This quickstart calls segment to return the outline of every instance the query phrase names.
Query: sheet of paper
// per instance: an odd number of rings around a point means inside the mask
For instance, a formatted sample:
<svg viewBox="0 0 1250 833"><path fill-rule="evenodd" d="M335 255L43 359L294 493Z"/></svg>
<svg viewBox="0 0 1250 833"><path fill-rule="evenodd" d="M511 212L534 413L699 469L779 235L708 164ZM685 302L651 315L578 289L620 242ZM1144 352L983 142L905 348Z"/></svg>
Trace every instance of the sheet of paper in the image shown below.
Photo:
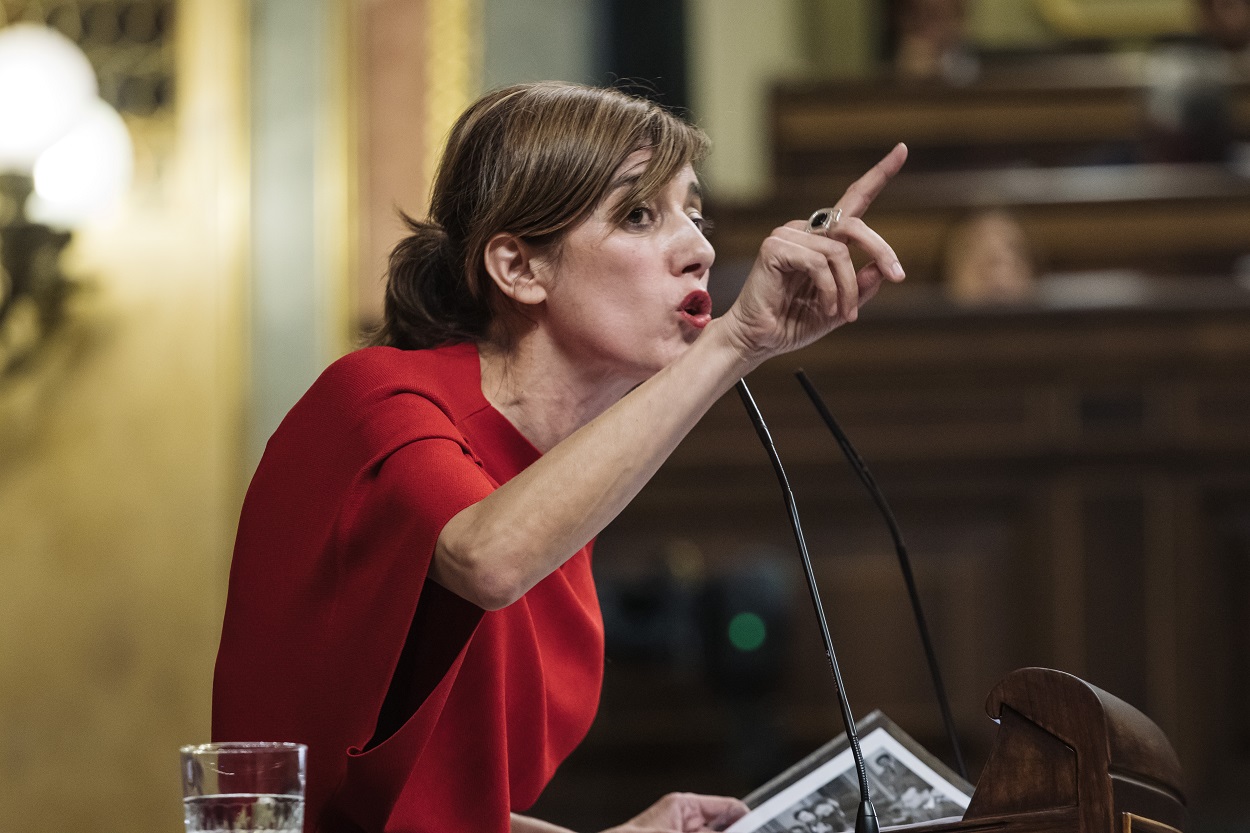
<svg viewBox="0 0 1250 833"><path fill-rule="evenodd" d="M860 746L866 761L873 803L882 827L961 816L969 804L970 796L924 763L883 728L877 728L861 739ZM847 748L833 758L761 804L727 829L726 833L839 833L853 829L859 801L859 787L851 750Z"/></svg>

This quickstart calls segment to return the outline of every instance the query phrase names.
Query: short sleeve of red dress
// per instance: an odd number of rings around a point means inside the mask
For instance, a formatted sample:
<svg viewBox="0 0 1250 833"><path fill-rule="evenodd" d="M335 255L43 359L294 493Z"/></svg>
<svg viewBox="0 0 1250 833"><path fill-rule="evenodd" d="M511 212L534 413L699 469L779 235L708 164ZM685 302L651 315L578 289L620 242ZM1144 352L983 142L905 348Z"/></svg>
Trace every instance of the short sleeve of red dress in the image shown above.
<svg viewBox="0 0 1250 833"><path fill-rule="evenodd" d="M508 830L508 813L528 807L589 727L597 704L602 671L602 625L589 569L589 546L508 609L486 613L426 579L435 543L445 522L530 464L538 453L482 398L476 351L469 345L426 352L373 348L350 355L327 370L273 434L247 494L237 537L213 696L213 738L220 740L293 740L310 744L306 830Z"/></svg>

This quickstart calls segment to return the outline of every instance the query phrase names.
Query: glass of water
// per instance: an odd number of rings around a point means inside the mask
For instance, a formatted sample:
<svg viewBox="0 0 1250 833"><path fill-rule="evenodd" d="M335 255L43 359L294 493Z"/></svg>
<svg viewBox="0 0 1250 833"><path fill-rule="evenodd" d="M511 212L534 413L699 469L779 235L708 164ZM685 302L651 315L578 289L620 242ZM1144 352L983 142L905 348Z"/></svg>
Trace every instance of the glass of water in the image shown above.
<svg viewBox="0 0 1250 833"><path fill-rule="evenodd" d="M247 743L237 742L185 746L181 748L184 812L187 833L235 833L239 831L279 831L283 833L301 833L303 826L307 746L295 743Z"/></svg>

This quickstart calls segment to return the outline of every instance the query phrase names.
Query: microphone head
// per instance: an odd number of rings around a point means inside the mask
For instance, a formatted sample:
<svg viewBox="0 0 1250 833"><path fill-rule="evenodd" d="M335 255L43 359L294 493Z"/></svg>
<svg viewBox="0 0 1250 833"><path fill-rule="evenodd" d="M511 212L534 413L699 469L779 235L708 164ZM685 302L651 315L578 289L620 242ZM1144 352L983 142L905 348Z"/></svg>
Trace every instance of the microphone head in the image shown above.
<svg viewBox="0 0 1250 833"><path fill-rule="evenodd" d="M860 802L856 817L855 833L880 833L880 828L875 808L869 799L865 798Z"/></svg>

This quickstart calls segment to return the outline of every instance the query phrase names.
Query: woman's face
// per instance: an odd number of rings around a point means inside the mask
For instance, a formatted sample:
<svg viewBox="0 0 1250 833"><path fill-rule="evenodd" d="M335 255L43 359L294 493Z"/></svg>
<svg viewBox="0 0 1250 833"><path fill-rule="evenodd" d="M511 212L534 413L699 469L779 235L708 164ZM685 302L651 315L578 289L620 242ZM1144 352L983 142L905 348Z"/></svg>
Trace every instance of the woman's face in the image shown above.
<svg viewBox="0 0 1250 833"><path fill-rule="evenodd" d="M538 320L560 351L595 376L606 374L635 385L669 364L691 344L710 321L711 303L706 290L714 252L703 232L702 201L694 170L687 164L651 202L630 207L624 223L612 223L612 216L646 166L648 150L633 153L617 172L608 194L589 218L568 232L557 255L535 262L535 269L547 291Z"/></svg>

